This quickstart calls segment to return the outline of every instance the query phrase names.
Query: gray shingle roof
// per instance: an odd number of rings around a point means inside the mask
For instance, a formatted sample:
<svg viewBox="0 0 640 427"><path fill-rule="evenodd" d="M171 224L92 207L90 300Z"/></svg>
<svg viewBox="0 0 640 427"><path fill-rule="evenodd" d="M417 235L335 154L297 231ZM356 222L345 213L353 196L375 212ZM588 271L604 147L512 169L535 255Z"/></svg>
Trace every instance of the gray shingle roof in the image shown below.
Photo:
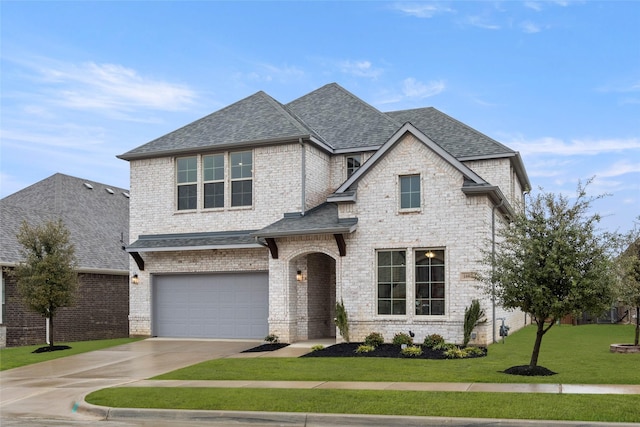
<svg viewBox="0 0 640 427"><path fill-rule="evenodd" d="M183 127L123 154L119 158L129 160L213 149L224 149L268 143L293 141L299 138L313 138L331 149L342 152L382 146L403 123L410 122L448 152L460 160L465 159L502 156L511 156L516 152L432 107L383 113L355 96L337 84L331 83L284 105L261 91Z"/></svg>
<svg viewBox="0 0 640 427"><path fill-rule="evenodd" d="M240 231L209 232L191 233L147 235L141 235L138 240L127 246L127 252L143 252L164 251L187 250L198 250L218 248L262 247L252 235L255 230L244 230Z"/></svg>
<svg viewBox="0 0 640 427"><path fill-rule="evenodd" d="M295 140L301 137L307 138L314 133L300 121L281 104L265 93L261 91L183 127L117 157L127 160L183 151L192 151L209 148L225 148L230 146L272 141Z"/></svg>
<svg viewBox="0 0 640 427"><path fill-rule="evenodd" d="M388 116L366 103L335 83L331 83L320 88L287 104L287 107L309 126L313 129L333 148L337 150L363 147L380 146L393 134L402 123L398 123Z"/></svg>
<svg viewBox="0 0 640 427"><path fill-rule="evenodd" d="M335 234L350 233L354 231L358 221L358 218L339 218L337 205L330 203L324 203L306 212L305 215L295 214L287 215L282 219L259 230L253 233L254 236L262 238L314 234Z"/></svg>
<svg viewBox="0 0 640 427"><path fill-rule="evenodd" d="M386 114L398 122L403 123L409 122L451 154L460 160L466 158L485 157L514 154L515 152L502 144L432 107L388 112Z"/></svg>
<svg viewBox="0 0 640 427"><path fill-rule="evenodd" d="M17 241L16 234L25 219L31 226L61 219L70 232L72 242L75 246L80 269L97 270L118 270L124 272L128 271L129 261L127 253L121 249L121 237L128 238L129 228L129 199L122 194L128 194L128 190L60 174L54 175L0 200L0 236L2 240L0 252L0 264L5 265L12 265L22 260L20 253L21 246ZM88 189L84 183L90 184L94 189Z"/></svg>

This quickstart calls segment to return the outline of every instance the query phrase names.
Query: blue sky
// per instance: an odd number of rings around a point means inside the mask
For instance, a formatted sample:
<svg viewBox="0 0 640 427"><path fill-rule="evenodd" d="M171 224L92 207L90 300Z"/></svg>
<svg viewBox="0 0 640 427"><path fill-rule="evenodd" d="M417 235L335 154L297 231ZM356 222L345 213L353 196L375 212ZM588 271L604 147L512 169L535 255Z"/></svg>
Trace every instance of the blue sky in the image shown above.
<svg viewBox="0 0 640 427"><path fill-rule="evenodd" d="M606 229L629 230L640 213L640 2L597 1L299 2L138 1L70 2L2 1L0 5L1 114L0 193L3 197L58 172L125 188L129 186L128 163L114 157L263 89L283 104L333 81L383 111L432 106L520 152L534 188L573 196L578 182L596 176L588 191L591 195L612 194L595 204Z"/></svg>

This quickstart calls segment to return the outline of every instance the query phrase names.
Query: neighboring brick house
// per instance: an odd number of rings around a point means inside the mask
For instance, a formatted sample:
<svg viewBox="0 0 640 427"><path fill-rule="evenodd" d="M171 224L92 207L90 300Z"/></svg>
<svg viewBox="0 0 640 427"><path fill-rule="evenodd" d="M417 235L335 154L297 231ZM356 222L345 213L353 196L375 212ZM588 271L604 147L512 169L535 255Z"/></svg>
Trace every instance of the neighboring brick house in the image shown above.
<svg viewBox="0 0 640 427"><path fill-rule="evenodd" d="M79 287L76 305L60 309L54 319L54 342L63 342L124 337L128 337L129 291L129 256L122 250L123 240L128 238L129 204L129 194L127 190L85 180L58 173L0 200L0 264L2 268L2 308L0 326L0 346L12 346L44 344L46 340L46 322L42 316L27 309L18 292L15 279L10 273L17 263L23 261L16 235L24 221L33 226L61 219L70 233L79 267Z"/></svg>
<svg viewBox="0 0 640 427"><path fill-rule="evenodd" d="M260 92L119 156L131 164L130 240L131 268L141 281L131 285L130 334L148 336L232 338L262 338L271 332L285 342L337 336L334 321L336 301L343 301L349 316L351 339L356 342L375 330L391 340L395 333L413 331L420 342L428 334L439 333L451 342L462 342L464 310L474 298L480 299L490 321L477 329L476 344L492 342L494 318L506 317L513 331L523 326L526 315L492 308L491 301L479 288L480 250L490 248L494 230L520 203L530 185L520 154L431 107L382 113L336 84L329 84L285 105Z"/></svg>

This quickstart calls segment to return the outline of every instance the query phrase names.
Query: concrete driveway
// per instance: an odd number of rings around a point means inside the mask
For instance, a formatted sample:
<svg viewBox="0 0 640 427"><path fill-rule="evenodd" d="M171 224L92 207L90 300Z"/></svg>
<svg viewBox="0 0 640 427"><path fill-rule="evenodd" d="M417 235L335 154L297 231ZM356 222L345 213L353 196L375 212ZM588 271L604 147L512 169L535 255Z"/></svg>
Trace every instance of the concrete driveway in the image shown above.
<svg viewBox="0 0 640 427"><path fill-rule="evenodd" d="M260 341L177 340L155 338L131 343L116 347L67 357L0 372L0 413L3 418L34 418L80 420L101 419L98 415L87 413L80 413L76 410L84 395L95 390L120 385L154 376L211 359L226 357L256 346Z"/></svg>

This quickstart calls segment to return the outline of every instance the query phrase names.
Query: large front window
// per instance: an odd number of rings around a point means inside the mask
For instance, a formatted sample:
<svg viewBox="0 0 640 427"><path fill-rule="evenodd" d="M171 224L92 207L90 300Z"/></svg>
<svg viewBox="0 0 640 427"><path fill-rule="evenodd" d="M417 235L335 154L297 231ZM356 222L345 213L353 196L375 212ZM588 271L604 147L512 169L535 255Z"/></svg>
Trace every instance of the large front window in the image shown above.
<svg viewBox="0 0 640 427"><path fill-rule="evenodd" d="M415 273L416 315L444 315L445 311L445 259L443 250L433 250L432 249L415 251Z"/></svg>
<svg viewBox="0 0 640 427"><path fill-rule="evenodd" d="M177 159L177 202L178 210L189 210L197 208L197 157L191 157L181 158Z"/></svg>
<svg viewBox="0 0 640 427"><path fill-rule="evenodd" d="M406 252L401 250L381 251L377 252L377 258L378 308L378 314L383 315L402 315L406 314Z"/></svg>
<svg viewBox="0 0 640 427"><path fill-rule="evenodd" d="M250 150L245 152L236 152L230 154L231 170L231 206L252 206L252 176L253 170L252 153Z"/></svg>

